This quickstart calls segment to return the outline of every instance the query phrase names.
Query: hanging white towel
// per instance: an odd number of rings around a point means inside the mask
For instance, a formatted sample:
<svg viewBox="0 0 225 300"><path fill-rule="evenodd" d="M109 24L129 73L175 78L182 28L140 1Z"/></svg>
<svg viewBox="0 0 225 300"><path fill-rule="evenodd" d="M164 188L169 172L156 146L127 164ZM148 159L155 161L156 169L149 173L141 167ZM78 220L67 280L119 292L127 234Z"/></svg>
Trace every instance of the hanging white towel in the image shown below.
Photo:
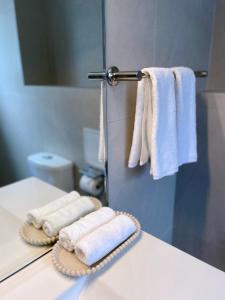
<svg viewBox="0 0 225 300"><path fill-rule="evenodd" d="M76 244L78 240L88 233L89 233L98 227L106 223L112 219L116 214L114 210L108 207L102 207L96 211L89 214L79 220L68 226L60 230L59 237L59 241L62 246L69 251L73 251Z"/></svg>
<svg viewBox="0 0 225 300"><path fill-rule="evenodd" d="M95 206L91 200L87 197L84 196L79 198L75 201L60 209L51 214L48 215L44 217L44 222L42 227L44 231L49 237L56 236L63 227L67 226L89 213L95 210Z"/></svg>
<svg viewBox="0 0 225 300"><path fill-rule="evenodd" d="M98 155L99 161L105 163L106 159L105 141L104 123L104 116L103 93L104 82L102 80L101 83L100 100L100 128L99 145L99 151Z"/></svg>
<svg viewBox="0 0 225 300"><path fill-rule="evenodd" d="M170 69L162 68L145 68L141 71L149 76L147 78L143 78L138 84L136 105L135 120L132 144L128 166L133 167L137 166L139 161L142 166L151 158L151 165L150 172L153 176L154 179L159 179L165 176L172 175L178 171L177 143L176 120L176 111L174 77L173 73Z"/></svg>
<svg viewBox="0 0 225 300"><path fill-rule="evenodd" d="M140 162L140 166L146 164L149 160L151 156L151 143L152 123L152 84L150 79L149 81L149 78L148 69L143 69L142 72L146 74L148 77L142 79L145 81L144 98L144 105L142 123L142 134L141 149Z"/></svg>
<svg viewBox="0 0 225 300"><path fill-rule="evenodd" d="M74 201L80 197L80 195L78 192L74 191L72 191L72 192L60 198L50 202L46 205L39 208L34 209L30 210L27 214L27 219L28 223L32 224L38 229L42 227L44 221L43 217L49 214L50 214L63 207Z"/></svg>
<svg viewBox="0 0 225 300"><path fill-rule="evenodd" d="M139 81L137 85L136 109L135 114L135 120L134 124L133 135L132 144L130 152L128 166L129 168L133 168L137 166L139 164L141 152L142 134L142 126L144 107L145 92L147 81L147 79L142 79L144 80Z"/></svg>
<svg viewBox="0 0 225 300"><path fill-rule="evenodd" d="M178 160L179 166L186 163L197 162L197 148L196 125L196 80L194 72L190 69L185 67L172 67L175 77L175 88L177 109L177 128L178 150Z"/></svg>
<svg viewBox="0 0 225 300"><path fill-rule="evenodd" d="M148 123L150 124L147 128L147 138L150 151L151 163L151 168L150 172L153 176L154 179L159 179L165 176L172 175L178 171L177 141L176 118L176 110L174 78L172 70L165 68L146 68L143 70L149 74L149 80L151 80L151 94L149 97L151 104L147 107L152 111L148 113Z"/></svg>
<svg viewBox="0 0 225 300"><path fill-rule="evenodd" d="M132 234L136 231L136 226L132 219L125 215L120 215L115 217L110 221L94 230L94 231L80 239L77 243L75 247L75 252L78 257L81 261L87 265L91 265L98 261L110 252L116 247L124 241Z"/></svg>

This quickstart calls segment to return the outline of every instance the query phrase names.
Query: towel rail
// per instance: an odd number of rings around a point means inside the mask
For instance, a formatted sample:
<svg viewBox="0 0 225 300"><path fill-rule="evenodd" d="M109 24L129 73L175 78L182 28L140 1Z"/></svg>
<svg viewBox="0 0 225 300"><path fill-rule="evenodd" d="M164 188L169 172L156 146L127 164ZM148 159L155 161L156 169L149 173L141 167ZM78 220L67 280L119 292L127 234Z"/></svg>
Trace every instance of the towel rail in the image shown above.
<svg viewBox="0 0 225 300"><path fill-rule="evenodd" d="M117 84L121 81L139 81L143 78L146 78L148 75L145 74L140 71L121 71L116 67L114 66L109 68L106 72L90 72L87 77L91 80L107 80L108 84L112 86L118 85ZM208 76L208 71L200 70L194 72L196 77L199 78L203 78Z"/></svg>

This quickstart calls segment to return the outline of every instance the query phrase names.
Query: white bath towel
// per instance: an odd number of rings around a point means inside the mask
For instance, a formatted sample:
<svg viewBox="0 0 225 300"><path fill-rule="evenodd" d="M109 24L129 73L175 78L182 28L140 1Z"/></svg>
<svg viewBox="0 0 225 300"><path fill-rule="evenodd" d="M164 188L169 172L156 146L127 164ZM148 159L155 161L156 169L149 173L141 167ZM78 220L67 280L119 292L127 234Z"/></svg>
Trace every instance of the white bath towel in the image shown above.
<svg viewBox="0 0 225 300"><path fill-rule="evenodd" d="M102 207L96 211L89 214L79 220L64 228L60 230L59 237L60 244L66 249L69 251L73 251L76 244L78 240L98 227L104 224L112 219L116 214L114 210L108 207Z"/></svg>
<svg viewBox="0 0 225 300"><path fill-rule="evenodd" d="M44 217L44 222L42 227L44 231L49 237L56 236L63 227L67 226L89 213L95 210L95 206L93 202L87 197L82 196L84 197L79 197L77 200L58 210L53 213L48 215Z"/></svg>
<svg viewBox="0 0 225 300"><path fill-rule="evenodd" d="M122 215L117 216L107 223L99 227L89 234L80 239L75 246L75 252L77 256L81 261L87 265L91 265L98 261L110 252L116 247L124 241L132 234L136 231L136 225L128 216Z"/></svg>
<svg viewBox="0 0 225 300"><path fill-rule="evenodd" d="M154 179L159 179L165 176L172 175L178 171L177 139L176 118L175 86L174 77L172 70L165 68L148 68L144 70L150 75L149 81L150 79L152 84L151 97L151 104L152 114L151 127L147 127L147 135L149 136L150 144L151 169L150 173L152 174Z"/></svg>
<svg viewBox="0 0 225 300"><path fill-rule="evenodd" d="M175 88L177 109L177 122L178 156L178 160L179 166L186 163L197 162L197 148L196 125L196 80L194 72L190 69L185 67L176 67L172 69L175 76Z"/></svg>
<svg viewBox="0 0 225 300"><path fill-rule="evenodd" d="M76 200L80 197L80 194L78 192L74 191L70 192L72 193L67 194L64 196L51 202L46 205L39 208L30 210L27 214L27 219L28 223L32 224L38 229L42 227L43 223L43 217L51 213L52 213L68 204Z"/></svg>
<svg viewBox="0 0 225 300"><path fill-rule="evenodd" d="M104 125L104 108L103 101L104 103L103 95L103 91L104 83L105 82L101 81L100 102L100 126L99 143L99 150L98 157L99 161L105 163L106 159L105 138Z"/></svg>

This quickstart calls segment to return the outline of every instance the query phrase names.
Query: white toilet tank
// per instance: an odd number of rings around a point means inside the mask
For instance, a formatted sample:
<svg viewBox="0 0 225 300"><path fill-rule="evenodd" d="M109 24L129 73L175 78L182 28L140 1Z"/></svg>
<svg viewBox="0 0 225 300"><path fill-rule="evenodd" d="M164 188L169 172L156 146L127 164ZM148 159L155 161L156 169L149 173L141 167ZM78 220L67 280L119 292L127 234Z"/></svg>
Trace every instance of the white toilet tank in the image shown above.
<svg viewBox="0 0 225 300"><path fill-rule="evenodd" d="M67 192L71 192L74 188L73 167L73 163L67 159L57 155L51 153L43 152L30 155L27 158L29 164L30 170L32 175L61 189Z"/></svg>

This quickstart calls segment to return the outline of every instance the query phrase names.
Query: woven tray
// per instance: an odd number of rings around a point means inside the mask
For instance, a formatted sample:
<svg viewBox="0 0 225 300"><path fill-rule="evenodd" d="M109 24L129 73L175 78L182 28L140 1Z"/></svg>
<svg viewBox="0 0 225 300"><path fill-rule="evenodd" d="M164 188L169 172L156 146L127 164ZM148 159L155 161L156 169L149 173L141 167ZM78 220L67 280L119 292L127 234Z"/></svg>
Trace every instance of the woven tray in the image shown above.
<svg viewBox="0 0 225 300"><path fill-rule="evenodd" d="M52 252L52 260L54 265L59 272L65 275L72 277L79 277L95 273L97 271L98 271L106 265L117 255L122 251L136 239L141 232L141 228L140 224L136 218L129 214L124 212L118 212L115 214L119 215L124 214L131 218L135 223L137 228L135 233L130 236L130 237L102 259L96 263L91 266L86 265L79 260L74 252L70 252L65 249L60 245L59 240L54 246Z"/></svg>
<svg viewBox="0 0 225 300"><path fill-rule="evenodd" d="M24 241L34 246L43 246L50 245L54 243L58 240L58 236L48 237L44 232L42 229L37 229L32 225L25 222L21 228L20 231L20 235ZM97 199L93 197L90 197L90 198L93 202L95 204L96 210L102 207L102 203Z"/></svg>

